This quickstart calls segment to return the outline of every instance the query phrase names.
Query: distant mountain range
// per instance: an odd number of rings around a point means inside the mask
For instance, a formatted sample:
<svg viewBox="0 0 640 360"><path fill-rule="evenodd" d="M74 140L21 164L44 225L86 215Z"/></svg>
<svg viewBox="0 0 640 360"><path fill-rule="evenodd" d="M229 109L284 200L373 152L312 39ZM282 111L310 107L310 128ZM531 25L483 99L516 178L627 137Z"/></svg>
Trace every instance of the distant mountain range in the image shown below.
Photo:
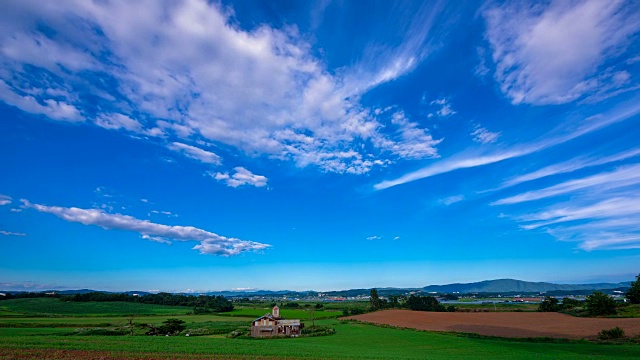
<svg viewBox="0 0 640 360"><path fill-rule="evenodd" d="M556 284L544 282L532 282L510 279L498 279L496 280L489 280L471 283L459 283L444 285L432 285L424 287L423 291L428 292L451 293L489 293L512 292L538 292L561 291L592 290L598 290L613 289L629 287L629 282L615 283L570 284Z"/></svg>
<svg viewBox="0 0 640 360"><path fill-rule="evenodd" d="M378 288L378 293L382 296L394 294L402 294L411 292L460 294L473 293L541 293L588 292L596 290L624 290L630 286L630 282L612 283L568 284L558 284L543 282L533 282L511 279L496 279L470 283L458 283L443 285L431 285L420 288ZM282 290L278 291L264 290L253 290L249 291L212 291L194 294L221 295L227 297L248 297L257 296L298 298L321 293L316 291L294 291ZM333 297L352 297L369 295L371 288L356 289L320 292L326 296ZM61 294L80 294L90 292L108 292L104 291L85 289L77 290L49 290L41 292L55 292ZM144 291L125 291L124 293L130 295L134 294L145 295L151 293ZM195 295L192 293L179 293L187 295Z"/></svg>

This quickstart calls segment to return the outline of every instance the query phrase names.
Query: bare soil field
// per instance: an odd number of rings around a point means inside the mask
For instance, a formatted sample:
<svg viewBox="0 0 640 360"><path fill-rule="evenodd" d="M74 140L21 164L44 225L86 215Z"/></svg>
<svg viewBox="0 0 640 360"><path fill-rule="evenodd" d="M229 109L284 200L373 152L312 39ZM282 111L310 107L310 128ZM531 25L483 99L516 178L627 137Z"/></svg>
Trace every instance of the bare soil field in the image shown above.
<svg viewBox="0 0 640 360"><path fill-rule="evenodd" d="M366 322L418 329L422 330L464 332L492 336L520 338L533 337L548 337L574 339L586 338L591 339L596 338L600 331L618 326L622 328L627 336L635 336L640 335L640 318L580 318L558 313L524 312L493 312L489 313L481 312L476 313L462 312L427 312L403 310L385 310L361 315L347 317L347 319L353 319Z"/></svg>

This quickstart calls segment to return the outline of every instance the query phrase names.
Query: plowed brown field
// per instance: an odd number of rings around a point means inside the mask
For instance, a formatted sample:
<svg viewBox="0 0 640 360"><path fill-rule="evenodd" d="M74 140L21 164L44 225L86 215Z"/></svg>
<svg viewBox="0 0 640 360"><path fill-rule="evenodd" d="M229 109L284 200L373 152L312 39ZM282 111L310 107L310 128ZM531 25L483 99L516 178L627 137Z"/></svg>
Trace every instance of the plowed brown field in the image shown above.
<svg viewBox="0 0 640 360"><path fill-rule="evenodd" d="M640 335L640 318L580 318L558 313L522 312L480 312L476 313L454 312L427 312L403 310L385 310L376 312L353 316L346 318L367 322L434 331L447 331L473 333L490 336L509 337L548 337L573 339L588 338L595 338L600 331L618 326L622 328L627 336Z"/></svg>

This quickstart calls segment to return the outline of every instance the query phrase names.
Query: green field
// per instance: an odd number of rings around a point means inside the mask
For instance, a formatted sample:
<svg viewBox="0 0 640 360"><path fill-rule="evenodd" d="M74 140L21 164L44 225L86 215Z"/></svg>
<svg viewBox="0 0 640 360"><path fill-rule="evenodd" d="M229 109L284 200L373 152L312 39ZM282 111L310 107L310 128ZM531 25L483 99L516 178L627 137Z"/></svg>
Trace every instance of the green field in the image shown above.
<svg viewBox="0 0 640 360"><path fill-rule="evenodd" d="M225 338L226 334L238 328L248 328L252 319L269 311L268 305L259 305L255 308L240 308L224 315L185 315L189 308L149 305L134 308L145 313L134 318L134 324L159 324L168 318L178 318L185 321L187 328L181 336L155 337L143 335L148 330L139 326L134 327L134 336L122 335L115 336L91 335L91 329L128 332L127 315L131 309L131 303L65 303L52 299L23 299L0 302L1 307L14 314L0 317L0 359L42 358L55 359L85 359L112 358L149 359L158 358L173 359L234 358L345 359L449 359L453 358L496 359L640 359L640 345L628 343L618 345L593 343L584 341L549 341L513 340L472 336L461 334L426 332L339 321L335 319L316 320L316 324L332 327L337 331L335 335L316 337L280 339ZM290 318L303 318L309 326L311 311L282 309L283 316ZM340 315L340 311L315 311L315 319ZM27 314L20 317L16 313Z"/></svg>
<svg viewBox="0 0 640 360"><path fill-rule="evenodd" d="M185 314L193 310L188 307L182 307L158 305L123 302L67 302L52 298L38 298L36 299L17 299L5 300L0 302L0 316L26 316L24 315L51 316L61 315L68 316L106 316L132 314L142 315L161 314Z"/></svg>
<svg viewBox="0 0 640 360"><path fill-rule="evenodd" d="M280 309L280 313L282 317L290 319L297 319L308 320L312 318L312 315L315 319L334 318L342 316L342 310L317 310L312 314L312 310L292 309ZM229 313L225 313L224 316L234 316L256 318L271 312L271 307L266 307L264 308L245 308L235 309Z"/></svg>
<svg viewBox="0 0 640 360"><path fill-rule="evenodd" d="M335 320L323 320L323 324L333 326L337 331L337 335L308 338L259 340L243 339L230 339L219 337L200 337L94 336L90 337L55 335L55 329L1 329L0 334L0 354L15 349L67 349L101 351L125 358L139 353L152 354L162 357L180 356L193 354L198 355L244 357L278 357L316 359L448 359L455 358L494 359L636 359L640 357L640 345L606 345L581 342L565 342L555 343L516 341L480 338L377 327L363 324L341 323Z"/></svg>

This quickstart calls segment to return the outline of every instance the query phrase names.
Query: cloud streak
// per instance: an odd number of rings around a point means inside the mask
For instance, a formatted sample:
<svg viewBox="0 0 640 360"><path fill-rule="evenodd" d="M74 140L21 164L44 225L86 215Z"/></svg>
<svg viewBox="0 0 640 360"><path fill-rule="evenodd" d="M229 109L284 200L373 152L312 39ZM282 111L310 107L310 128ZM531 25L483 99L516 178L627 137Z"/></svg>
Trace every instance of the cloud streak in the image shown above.
<svg viewBox="0 0 640 360"><path fill-rule="evenodd" d="M542 199L596 187L602 187L610 190L616 188L639 184L640 182L640 164L621 167L613 171L594 175L584 178L567 181L547 188L527 192L493 202L491 205L505 205L514 204Z"/></svg>
<svg viewBox="0 0 640 360"><path fill-rule="evenodd" d="M609 156L601 157L591 157L587 158L583 157L575 158L568 161L545 167L536 171L514 177L504 182L500 187L500 189L550 176L566 173L570 173L577 170L595 166L602 165L627 159L640 155L640 148L630 150Z"/></svg>
<svg viewBox="0 0 640 360"><path fill-rule="evenodd" d="M194 159L206 164L219 165L221 164L221 157L214 153L189 145L177 142L173 142L167 146L170 150L178 152L189 158Z"/></svg>
<svg viewBox="0 0 640 360"><path fill-rule="evenodd" d="M121 230L139 233L143 238L154 241L167 243L172 240L181 241L195 241L200 243L192 248L198 250L203 254L229 256L236 255L250 251L259 251L269 248L270 245L256 242L226 237L201 229L191 226L173 226L155 223L150 221L137 219L131 216L118 214L110 214L98 209L84 209L73 207L69 208L56 206L49 206L31 203L27 200L22 199L24 206L40 212L52 214L66 221L80 223L86 225L95 225L107 230Z"/></svg>
<svg viewBox="0 0 640 360"><path fill-rule="evenodd" d="M11 232L2 230L0 230L0 235L11 236L26 236L26 234L24 233Z"/></svg>
<svg viewBox="0 0 640 360"><path fill-rule="evenodd" d="M538 139L527 144L516 145L501 151L486 154L468 153L463 152L421 169L406 174L392 180L385 180L374 185L374 190L381 190L426 178L462 169L483 166L527 155L558 145L634 117L640 113L640 103L637 98L630 102L620 105L606 113L588 117L581 122L577 127L573 127L570 123L566 123Z"/></svg>
<svg viewBox="0 0 640 360"><path fill-rule="evenodd" d="M12 203L12 198L6 195L4 195L0 194L0 206L7 205Z"/></svg>

